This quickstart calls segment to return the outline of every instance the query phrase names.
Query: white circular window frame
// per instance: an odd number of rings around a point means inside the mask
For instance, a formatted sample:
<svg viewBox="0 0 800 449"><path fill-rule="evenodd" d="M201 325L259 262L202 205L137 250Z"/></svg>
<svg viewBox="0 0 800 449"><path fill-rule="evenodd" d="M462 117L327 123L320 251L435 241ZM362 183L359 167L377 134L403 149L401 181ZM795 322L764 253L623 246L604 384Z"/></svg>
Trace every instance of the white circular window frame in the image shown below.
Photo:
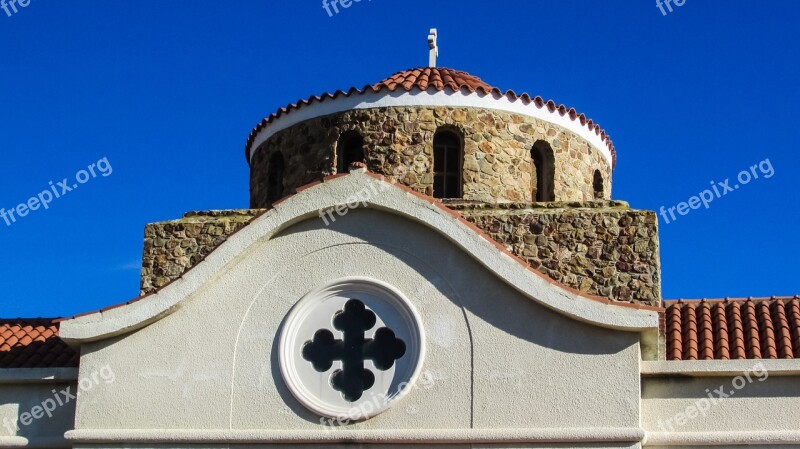
<svg viewBox="0 0 800 449"><path fill-rule="evenodd" d="M420 375L425 357L425 336L420 315L410 301L398 290L385 282L365 277L349 277L330 282L308 293L289 312L280 335L279 363L283 379L293 396L308 409L324 417L339 419L364 420L380 414L404 398L412 389ZM340 400L324 400L304 383L302 374L311 364L301 356L302 345L313 338L313 333L301 333L302 329L310 326L315 329L328 328L341 339L341 333L332 327L333 314L331 310L315 313L318 308L333 300L342 304L349 298L361 299L369 309L374 299L364 301L365 296L375 298L392 308L395 316L389 317L374 311L378 320L371 332L382 326L386 318L401 322L406 328L389 327L395 332L406 337L405 369L397 372L400 360L390 369L399 385L406 384L386 400L376 400L376 396L364 397L354 402L347 402L339 395ZM337 368L335 364L326 374ZM298 364L304 364L302 369Z"/></svg>

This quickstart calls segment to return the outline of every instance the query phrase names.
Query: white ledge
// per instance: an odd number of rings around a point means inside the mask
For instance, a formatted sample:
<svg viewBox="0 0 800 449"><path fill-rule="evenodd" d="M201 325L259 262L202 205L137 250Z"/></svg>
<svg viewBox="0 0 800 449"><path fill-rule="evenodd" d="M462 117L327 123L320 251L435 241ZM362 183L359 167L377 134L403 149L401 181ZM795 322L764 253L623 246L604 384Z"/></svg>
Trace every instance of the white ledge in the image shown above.
<svg viewBox="0 0 800 449"><path fill-rule="evenodd" d="M389 430L353 430L330 428L326 430L182 430L178 429L140 430L107 429L103 430L75 430L67 432L66 438L73 443L99 444L117 442L157 444L161 443L204 444L293 443L317 444L341 442L356 443L425 443L448 444L487 443L575 443L579 442L592 443L636 443L641 441L645 434L644 430L637 428L552 429L411 429Z"/></svg>
<svg viewBox="0 0 800 449"><path fill-rule="evenodd" d="M800 360L745 359L745 360L671 361L641 361L641 375L645 377L674 376L705 377L734 377L746 372L766 371L771 376L800 376Z"/></svg>
<svg viewBox="0 0 800 449"><path fill-rule="evenodd" d="M17 448L28 447L28 441L26 438L13 436L2 436L0 439L0 448Z"/></svg>
<svg viewBox="0 0 800 449"><path fill-rule="evenodd" d="M78 368L17 368L13 369L0 369L0 384L15 384L38 383L51 383L67 381L76 381L78 378Z"/></svg>
<svg viewBox="0 0 800 449"><path fill-rule="evenodd" d="M779 445L800 444L800 431L790 430L788 431L755 431L721 432L648 432L644 443L645 447L668 446L717 446L728 447L732 445L752 445L757 446L762 445L766 446Z"/></svg>
<svg viewBox="0 0 800 449"><path fill-rule="evenodd" d="M259 240L271 237L295 224L305 220L319 220L324 211L350 203L355 207L365 207L396 215L428 227L442 235L495 276L532 300L573 319L607 328L632 332L650 332L658 329L658 311L632 308L592 299L556 283L498 248L489 240L435 204L433 199L414 195L398 187L363 172L357 171L308 188L287 199L234 234L208 255L206 259L188 271L179 279L152 295L130 304L61 322L60 337L71 344L99 340L125 334L142 328L178 310L182 301L191 295ZM355 196L363 192L374 192L367 198Z"/></svg>
<svg viewBox="0 0 800 449"><path fill-rule="evenodd" d="M0 436L0 448L16 448L39 449L70 448L71 444L67 442L67 440L61 437L55 438L39 438L32 440L30 440L24 437L12 436Z"/></svg>

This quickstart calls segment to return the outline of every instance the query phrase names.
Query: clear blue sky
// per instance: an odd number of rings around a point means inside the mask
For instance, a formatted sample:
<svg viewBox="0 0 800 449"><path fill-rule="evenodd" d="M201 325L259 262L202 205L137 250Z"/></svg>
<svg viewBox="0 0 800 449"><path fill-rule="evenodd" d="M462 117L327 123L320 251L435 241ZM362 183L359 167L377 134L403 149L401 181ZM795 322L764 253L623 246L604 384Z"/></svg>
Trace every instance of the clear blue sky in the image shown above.
<svg viewBox="0 0 800 449"><path fill-rule="evenodd" d="M301 97L375 82L397 71L427 64L426 36L430 26L440 29L440 65L466 70L499 87L538 95L574 107L596 120L610 133L619 153L612 195L642 209L672 206L768 157L776 174L768 179L759 179L670 224L660 221L664 298L800 294L797 177L800 167L795 110L800 103L798 54L800 2L787 0L766 2L690 0L665 17L652 1L496 1L364 0L330 18L317 0L212 2L180 0L158 2L34 0L10 18L0 9L0 207L10 208L106 156L114 171L110 176L99 176L8 227L0 220L0 316L68 316L137 297L144 224L176 218L190 210L248 207L248 168L242 152L247 135L263 116Z"/></svg>

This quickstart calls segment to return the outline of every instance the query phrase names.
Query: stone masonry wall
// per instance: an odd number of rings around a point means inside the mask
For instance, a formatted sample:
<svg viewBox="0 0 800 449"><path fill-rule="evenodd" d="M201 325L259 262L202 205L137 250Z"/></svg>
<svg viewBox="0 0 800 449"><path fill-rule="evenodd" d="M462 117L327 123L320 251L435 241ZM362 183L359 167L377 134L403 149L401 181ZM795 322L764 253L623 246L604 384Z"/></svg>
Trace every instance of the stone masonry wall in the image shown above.
<svg viewBox="0 0 800 449"><path fill-rule="evenodd" d="M585 201L595 199L593 184L595 170L600 170L604 183L603 199L611 199L611 169L601 152L579 136L557 125L527 116L494 110L474 108L422 107L391 107L348 111L304 121L281 131L272 136L257 149L251 163L251 208L268 208L267 195L269 159L277 151L281 151L285 162L284 195L292 194L296 188L335 173L337 141L347 131L356 130L363 136L366 161L369 171L389 176L421 193L432 195L433 181L432 159L434 134L441 127L449 128L462 136L464 142L463 179L463 199L485 202L532 202L535 185L530 151L536 141L546 141L552 148L555 158L555 201Z"/></svg>
<svg viewBox="0 0 800 449"><path fill-rule="evenodd" d="M178 278L189 269L201 261L214 249L232 234L245 226L261 211L255 210L231 210L225 211L191 212L186 214L179 220L148 224L145 228L145 233L141 279L140 294L144 295L157 290Z"/></svg>
<svg viewBox="0 0 800 449"><path fill-rule="evenodd" d="M632 302L657 306L661 304L661 282L657 220L654 212L630 209L624 202L599 201L582 203L540 203L493 206L448 204L454 209L516 255L525 260L534 268L553 279L583 292L617 301Z"/></svg>
<svg viewBox="0 0 800 449"><path fill-rule="evenodd" d="M535 268L555 280L584 292L618 301L660 305L661 287L657 223L654 211L631 210L625 203L604 201L580 203L528 203L496 205L456 203L451 201L447 204ZM141 294L150 293L177 279L236 231L248 224L260 210L218 211L188 214L181 220L150 224L146 227L141 286Z"/></svg>

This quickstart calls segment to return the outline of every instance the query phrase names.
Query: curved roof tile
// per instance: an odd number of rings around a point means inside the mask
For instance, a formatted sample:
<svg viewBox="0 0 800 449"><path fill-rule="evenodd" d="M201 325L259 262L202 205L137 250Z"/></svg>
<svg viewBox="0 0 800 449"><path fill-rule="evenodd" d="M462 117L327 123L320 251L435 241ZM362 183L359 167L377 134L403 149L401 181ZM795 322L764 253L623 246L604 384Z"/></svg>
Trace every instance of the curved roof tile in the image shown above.
<svg viewBox="0 0 800 449"><path fill-rule="evenodd" d="M47 319L17 319L13 320L0 320L0 369L13 368L66 368L77 367L79 362L79 354L58 337L59 325L55 320Z"/></svg>
<svg viewBox="0 0 800 449"><path fill-rule="evenodd" d="M667 349L667 360L719 360L742 359L789 359L800 358L800 296L788 297L706 300L684 300L668 303L665 313Z"/></svg>

